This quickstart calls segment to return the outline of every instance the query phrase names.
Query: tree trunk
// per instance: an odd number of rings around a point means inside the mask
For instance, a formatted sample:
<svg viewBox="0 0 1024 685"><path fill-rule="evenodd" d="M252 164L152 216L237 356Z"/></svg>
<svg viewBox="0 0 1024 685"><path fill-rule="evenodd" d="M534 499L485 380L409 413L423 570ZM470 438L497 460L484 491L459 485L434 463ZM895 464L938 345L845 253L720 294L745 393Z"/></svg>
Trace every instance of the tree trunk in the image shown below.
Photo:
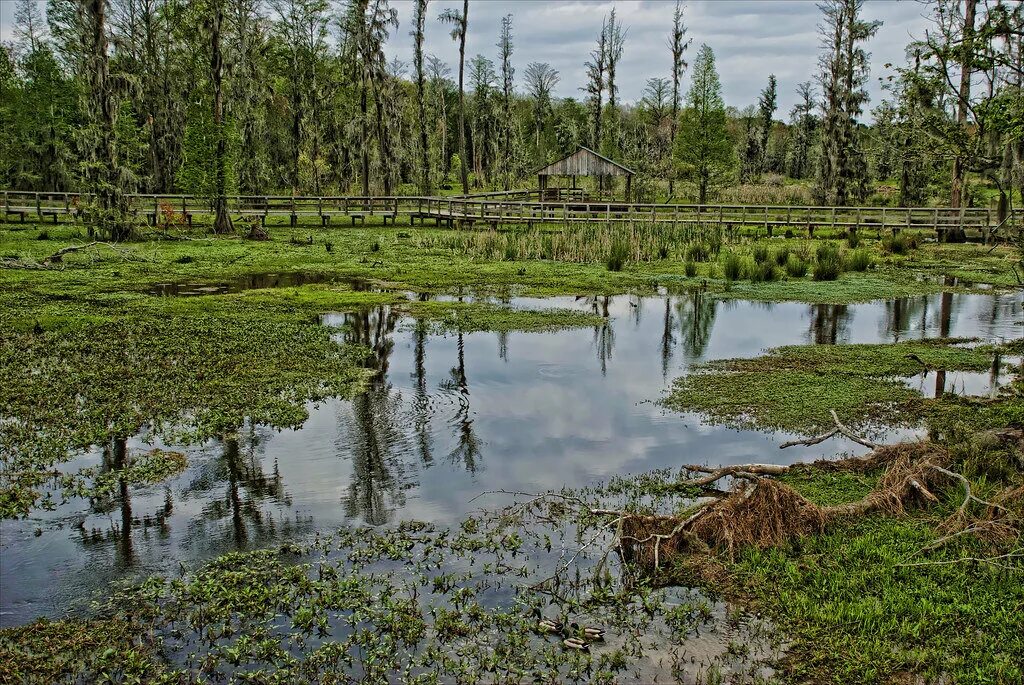
<svg viewBox="0 0 1024 685"><path fill-rule="evenodd" d="M362 195L365 197L370 195L369 184L369 169L370 165L369 156L368 126L367 122L368 114L367 89L365 79L366 78L362 78L360 83L361 141L360 149L361 165Z"/></svg>
<svg viewBox="0 0 1024 685"><path fill-rule="evenodd" d="M431 195L429 155L429 148L425 102L425 92L423 60L424 23L428 0L417 0L417 6L414 59L416 72L417 102L419 121L421 179L420 184L420 190L425 195Z"/></svg>
<svg viewBox="0 0 1024 685"><path fill-rule="evenodd" d="M957 123L962 129L966 124L971 86L973 45L977 0L965 0L965 9L963 35L961 75L958 93ZM953 162L951 184L951 208L962 208L964 204L965 165L962 156L957 155ZM940 233L939 238L952 242L964 242L965 236L962 226L950 227L944 233Z"/></svg>
<svg viewBox="0 0 1024 685"><path fill-rule="evenodd" d="M470 190L468 177L465 122L464 80L465 47L468 28L468 14L469 0L464 0L459 48L459 139L461 163L460 165L461 179L464 194L469 194Z"/></svg>
<svg viewBox="0 0 1024 685"><path fill-rule="evenodd" d="M99 226L108 232L113 241L131 238L132 228L127 216L127 203L120 184L115 134L116 128L117 109L109 79L109 64L108 45L105 28L105 16L106 0L89 0L80 7L87 13L89 50L89 90L91 119L97 130L98 139L94 152L97 158L91 180L100 212Z"/></svg>
<svg viewBox="0 0 1024 685"><path fill-rule="evenodd" d="M226 160L227 154L223 115L223 86L222 82L223 62L220 37L223 18L223 10L219 3L214 8L211 35L211 72L213 88L213 118L216 135L215 168L215 211L214 232L220 234L232 232L233 227L227 205L226 190Z"/></svg>

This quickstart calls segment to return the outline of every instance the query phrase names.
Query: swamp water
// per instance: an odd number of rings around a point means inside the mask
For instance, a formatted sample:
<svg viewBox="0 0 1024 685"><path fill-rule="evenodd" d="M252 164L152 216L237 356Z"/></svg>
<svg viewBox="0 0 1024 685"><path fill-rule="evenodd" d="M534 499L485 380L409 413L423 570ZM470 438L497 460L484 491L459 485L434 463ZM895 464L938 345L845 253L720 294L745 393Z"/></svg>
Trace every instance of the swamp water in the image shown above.
<svg viewBox="0 0 1024 685"><path fill-rule="evenodd" d="M587 486L610 477L697 462L723 464L770 460L787 463L864 450L853 443L835 440L817 446L777 449L790 435L706 425L699 415L665 411L657 402L674 379L704 360L754 356L779 345L892 342L935 337L976 337L991 340L1021 338L1022 302L1020 294L941 294L846 306L716 300L698 293L650 297L515 299L499 301L515 308L578 308L607 317L603 326L538 333L432 334L387 306L323 317L339 338L371 347L379 373L367 391L351 400L331 400L309 407L310 417L300 429L279 431L257 426L243 426L236 438L183 447L167 446L187 453L188 468L163 484L129 489L94 508L79 500L22 521L0 521L0 626L18 625L38 616L61 616L104 594L113 581L157 573L174 575L224 553L301 541L357 525L385 526L411 519L447 526L469 513L510 503L509 496L479 494L495 490L532 492ZM100 465L110 456L99 448L74 458L69 468ZM971 394L988 395L1000 377L970 379ZM145 434L128 440L127 450L150 450ZM723 651L731 638L728 627L708 649ZM926 378L912 380L927 395L933 387ZM892 431L885 439L908 437L913 431ZM726 607L715 605L715 615L724 620Z"/></svg>

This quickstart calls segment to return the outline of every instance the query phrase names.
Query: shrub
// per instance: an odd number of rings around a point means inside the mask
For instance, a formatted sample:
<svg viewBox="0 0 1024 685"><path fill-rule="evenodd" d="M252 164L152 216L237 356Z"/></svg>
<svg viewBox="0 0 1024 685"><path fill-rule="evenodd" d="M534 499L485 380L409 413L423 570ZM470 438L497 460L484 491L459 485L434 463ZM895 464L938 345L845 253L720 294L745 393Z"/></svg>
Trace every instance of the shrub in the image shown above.
<svg viewBox="0 0 1024 685"><path fill-rule="evenodd" d="M623 242L617 241L612 244L609 254L606 259L605 263L608 270L617 272L621 270L628 258L628 246Z"/></svg>
<svg viewBox="0 0 1024 685"><path fill-rule="evenodd" d="M813 277L815 281L829 281L836 280L842 271L842 261L839 249L833 243L824 243L818 246L816 253L817 262L814 270Z"/></svg>
<svg viewBox="0 0 1024 685"><path fill-rule="evenodd" d="M752 249L752 255L755 263L760 264L768 261L770 257L768 246L758 245Z"/></svg>
<svg viewBox="0 0 1024 685"><path fill-rule="evenodd" d="M691 278L695 276L697 272L697 265L694 261L687 260L684 265L684 271L686 276Z"/></svg>
<svg viewBox="0 0 1024 685"><path fill-rule="evenodd" d="M749 276L752 283L768 282L776 280L777 274L775 265L769 261L755 263L749 266Z"/></svg>
<svg viewBox="0 0 1024 685"><path fill-rule="evenodd" d="M872 258L867 250L856 250L849 254L847 262L847 266L850 270L860 272L866 271L871 266Z"/></svg>
<svg viewBox="0 0 1024 685"><path fill-rule="evenodd" d="M798 256L794 254L790 254L785 266L786 271L789 276L795 278L801 278L805 277L808 271L808 266L806 262Z"/></svg>
<svg viewBox="0 0 1024 685"><path fill-rule="evenodd" d="M739 280L743 274L743 261L737 254L730 252L726 254L723 265L723 274L726 280L731 281Z"/></svg>
<svg viewBox="0 0 1024 685"><path fill-rule="evenodd" d="M860 244L860 238L858 234L854 231L847 232L846 238L847 244L850 249L856 249Z"/></svg>
<svg viewBox="0 0 1024 685"><path fill-rule="evenodd" d="M696 262L704 262L708 260L711 252L709 246L702 242L695 242L688 247L686 253L687 259Z"/></svg>
<svg viewBox="0 0 1024 685"><path fill-rule="evenodd" d="M911 239L901 233L897 235L885 238L882 243L883 250L892 254L905 255L912 249Z"/></svg>
<svg viewBox="0 0 1024 685"><path fill-rule="evenodd" d="M787 247L783 247L775 252L775 261L778 266L781 267L785 266L787 262L790 255L790 249Z"/></svg>
<svg viewBox="0 0 1024 685"><path fill-rule="evenodd" d="M795 234L792 230L787 228L784 234L784 237L788 239L792 239L793 238Z"/></svg>
<svg viewBox="0 0 1024 685"><path fill-rule="evenodd" d="M722 245L722 236L720 232L712 232L708 238L707 242L710 252L710 254L716 257L719 255Z"/></svg>

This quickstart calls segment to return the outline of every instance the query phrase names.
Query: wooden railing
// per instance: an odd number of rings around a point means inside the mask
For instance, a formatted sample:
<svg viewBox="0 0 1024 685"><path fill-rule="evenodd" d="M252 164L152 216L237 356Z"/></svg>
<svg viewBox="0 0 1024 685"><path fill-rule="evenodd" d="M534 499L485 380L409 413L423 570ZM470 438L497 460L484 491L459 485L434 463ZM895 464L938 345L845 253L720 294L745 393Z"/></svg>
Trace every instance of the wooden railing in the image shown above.
<svg viewBox="0 0 1024 685"><path fill-rule="evenodd" d="M506 193L489 193L472 197L360 196L322 196L240 195L227 197L228 209L234 217L265 221L269 216L289 217L294 226L302 217L317 217L324 226L336 218L350 218L352 223L370 216L392 221L408 215L410 222L432 220L441 225L565 223L648 223L670 225L715 225L728 230L740 227L762 227L770 235L778 229L803 229L812 235L819 228L852 230L869 229L892 231L915 228L941 231L958 228L989 233L999 226L1001 234L1021 229L1024 212L1016 208L1001 226L995 211L985 208L925 208L662 204L588 201L567 192L559 202L519 200L525 190ZM5 217L52 219L55 223L59 216L77 216L85 196L73 193L2 191ZM214 214L208 199L190 195L135 194L128 197L130 209L155 223L191 221L193 217Z"/></svg>

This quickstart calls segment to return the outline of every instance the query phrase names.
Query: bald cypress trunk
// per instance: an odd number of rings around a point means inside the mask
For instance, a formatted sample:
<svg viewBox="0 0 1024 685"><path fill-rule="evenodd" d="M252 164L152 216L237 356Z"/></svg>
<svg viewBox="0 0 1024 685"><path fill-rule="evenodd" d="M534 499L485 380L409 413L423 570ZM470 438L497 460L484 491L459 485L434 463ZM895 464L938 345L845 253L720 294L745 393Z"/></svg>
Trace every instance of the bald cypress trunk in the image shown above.
<svg viewBox="0 0 1024 685"><path fill-rule="evenodd" d="M420 161L420 191L427 196L432 192L430 177L429 149L425 103L425 86L423 49L425 22L428 0L416 0L416 7L414 41L414 63L416 74L416 86L417 108L419 123Z"/></svg>
<svg viewBox="0 0 1024 685"><path fill-rule="evenodd" d="M219 233L227 233L232 231L233 227L227 205L226 192L226 182L227 142L224 128L223 101L223 57L221 47L221 31L223 19L223 9L219 2L214 6L211 24L211 78L213 86L213 118L216 137L215 158L215 190L214 207L215 211L214 232Z"/></svg>
<svg viewBox="0 0 1024 685"><path fill-rule="evenodd" d="M960 127L966 126L973 70L972 60L977 0L965 0L965 8L962 38L963 42L962 53L964 55L958 92L957 123ZM955 209L964 207L965 161L959 153L953 160L951 179L951 207ZM951 226L939 237L951 242L961 242L966 239L962 226Z"/></svg>
<svg viewBox="0 0 1024 685"><path fill-rule="evenodd" d="M123 240L132 236L132 229L127 212L127 201L122 189L116 143L117 107L109 74L108 44L106 30L106 0L86 0L78 7L84 16L85 42L88 52L86 63L89 81L88 110L93 130L92 160L89 166L89 181L95 194L96 208L90 218L90 231L97 229L108 234L112 240Z"/></svg>

